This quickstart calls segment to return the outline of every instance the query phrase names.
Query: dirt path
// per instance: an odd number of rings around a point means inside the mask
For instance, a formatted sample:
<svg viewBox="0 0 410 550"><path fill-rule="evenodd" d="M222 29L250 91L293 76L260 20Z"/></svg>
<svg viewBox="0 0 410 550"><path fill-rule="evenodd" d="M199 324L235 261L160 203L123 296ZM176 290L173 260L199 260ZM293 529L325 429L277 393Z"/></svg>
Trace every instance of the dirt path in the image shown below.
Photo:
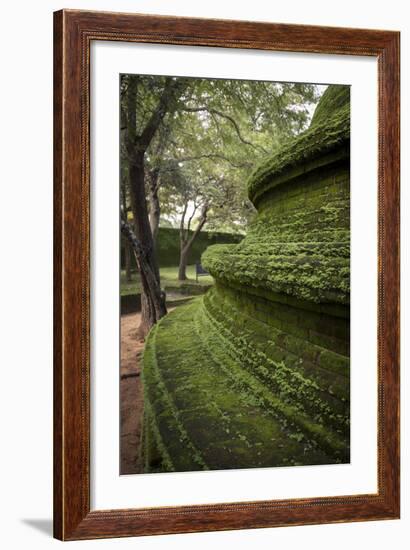
<svg viewBox="0 0 410 550"><path fill-rule="evenodd" d="M140 454L140 445L142 429L143 403L143 391L141 377L141 356L145 342L138 337L137 328L140 323L141 313L126 314L121 316L121 369L120 392L120 435L121 439L120 452L120 475L142 473L143 466ZM175 307L168 307L168 312L172 311Z"/></svg>
<svg viewBox="0 0 410 550"><path fill-rule="evenodd" d="M140 359L144 344L137 336L137 330L140 320L140 313L134 313L121 316L121 369L120 392L120 404L121 418L120 422L121 442L121 459L120 474L131 474L142 473L142 461L139 453L142 424L143 400Z"/></svg>

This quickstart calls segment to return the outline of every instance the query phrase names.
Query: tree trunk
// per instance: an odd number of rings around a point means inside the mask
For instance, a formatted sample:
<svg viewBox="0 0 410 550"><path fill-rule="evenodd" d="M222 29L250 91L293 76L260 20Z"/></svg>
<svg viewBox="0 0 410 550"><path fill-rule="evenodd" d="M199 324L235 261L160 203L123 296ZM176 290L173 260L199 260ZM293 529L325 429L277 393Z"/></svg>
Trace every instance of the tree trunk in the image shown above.
<svg viewBox="0 0 410 550"><path fill-rule="evenodd" d="M151 230L154 246L156 248L157 239L159 226L160 216L160 203L158 194L158 190L155 185L155 187L150 189L150 206L149 219Z"/></svg>
<svg viewBox="0 0 410 550"><path fill-rule="evenodd" d="M151 297L150 289L145 276L141 272L141 285L142 289L141 296L141 320L138 329L139 334L141 338L145 338L149 331L153 325L158 320L157 318L155 306L153 299Z"/></svg>
<svg viewBox="0 0 410 550"><path fill-rule="evenodd" d="M138 240L142 248L142 252L140 256L136 255L141 277L141 300L142 304L140 332L142 337L145 337L149 330L162 316L166 314L165 295L161 292L159 271L155 255L153 239L150 226L145 192L144 173L144 153L134 154L134 158L129 163L129 174L131 205L133 213L135 233Z"/></svg>
<svg viewBox="0 0 410 550"><path fill-rule="evenodd" d="M185 248L181 243L180 256L178 275L178 279L179 281L183 281L187 279L186 273L187 263L188 259L189 249Z"/></svg>
<svg viewBox="0 0 410 550"><path fill-rule="evenodd" d="M150 225L146 197L144 155L167 113L175 110L177 106L176 97L179 97L187 85L184 81L174 80L168 76L165 80L164 87L156 106L142 131L137 133L137 118L138 88L141 82L139 76L129 76L126 99L126 129L125 142L128 159L128 171L130 198L134 221L135 235L128 235L132 242L136 256L141 277L141 293L142 307L140 332L144 337L150 328L166 313L165 294L161 291L159 270L155 255L154 243ZM124 222L125 233L130 233L128 225Z"/></svg>
<svg viewBox="0 0 410 550"><path fill-rule="evenodd" d="M142 318L140 328L140 334L144 337L152 326L152 321L156 322L167 313L165 302L165 295L161 290L160 286L147 260L144 248L126 221L121 221L121 230L132 245L135 256L140 273L142 290L141 294L142 310Z"/></svg>
<svg viewBox="0 0 410 550"><path fill-rule="evenodd" d="M132 281L131 266L132 251L131 246L128 240L124 241L125 262L126 279L127 283Z"/></svg>
<svg viewBox="0 0 410 550"><path fill-rule="evenodd" d="M189 229L190 223L188 223L188 229L186 232L183 230L184 220L186 212L186 204L185 206L182 218L180 229L180 260L178 274L178 280L183 281L187 279L186 270L189 253L194 242L196 238L199 234L205 224L207 220L208 205L205 204L202 209L201 216L198 224L195 230L189 238Z"/></svg>

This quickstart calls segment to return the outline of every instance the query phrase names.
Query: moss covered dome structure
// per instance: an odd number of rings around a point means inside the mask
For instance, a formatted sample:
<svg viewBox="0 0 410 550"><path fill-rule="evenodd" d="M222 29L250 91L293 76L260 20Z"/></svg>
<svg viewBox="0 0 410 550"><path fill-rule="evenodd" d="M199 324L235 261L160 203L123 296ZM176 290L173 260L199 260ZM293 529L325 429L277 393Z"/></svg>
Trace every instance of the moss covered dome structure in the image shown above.
<svg viewBox="0 0 410 550"><path fill-rule="evenodd" d="M350 186L349 182L350 148L350 91L348 87L329 86L318 104L310 126L305 132L290 140L255 170L248 183L249 196L258 212L245 237L239 244L209 246L201 260L215 279L215 285L204 295L174 310L152 328L143 354L144 414L142 448L145 472L177 471L345 463L350 457L349 393L350 265Z"/></svg>

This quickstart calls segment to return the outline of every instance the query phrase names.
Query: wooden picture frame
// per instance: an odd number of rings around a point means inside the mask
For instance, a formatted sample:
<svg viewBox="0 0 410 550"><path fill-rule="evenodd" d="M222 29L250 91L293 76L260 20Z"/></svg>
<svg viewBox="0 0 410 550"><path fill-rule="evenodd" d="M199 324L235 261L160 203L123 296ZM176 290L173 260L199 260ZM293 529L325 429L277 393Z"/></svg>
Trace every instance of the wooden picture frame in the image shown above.
<svg viewBox="0 0 410 550"><path fill-rule="evenodd" d="M144 15L64 10L54 13L54 404L54 537L64 540L70 540L157 534L389 519L398 518L400 505L399 448L399 38L399 32L249 22L166 17ZM90 180L89 117L90 45L93 40L136 42L331 54L342 54L376 57L378 64L378 152L378 494L367 494L295 499L139 509L90 510L90 304L89 281L90 259L90 213L89 204Z"/></svg>

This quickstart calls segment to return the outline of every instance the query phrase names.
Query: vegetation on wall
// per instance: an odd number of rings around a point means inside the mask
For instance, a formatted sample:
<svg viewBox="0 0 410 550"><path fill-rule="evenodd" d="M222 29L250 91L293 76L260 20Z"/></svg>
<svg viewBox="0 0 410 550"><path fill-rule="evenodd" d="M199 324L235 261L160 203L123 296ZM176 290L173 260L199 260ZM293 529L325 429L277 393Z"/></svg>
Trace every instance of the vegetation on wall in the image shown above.
<svg viewBox="0 0 410 550"><path fill-rule="evenodd" d="M306 164L312 160L316 160L327 153L340 149L342 156L348 156L350 137L350 94L349 87L336 87L328 88L317 108L318 114L313 117L311 125L308 130L295 138L285 142L280 149L261 163L251 175L248 181L248 193L251 200L255 203L261 195L281 181L278 177L290 169L302 164L306 168ZM315 168L315 163L310 169ZM339 89L343 88L342 93Z"/></svg>
<svg viewBox="0 0 410 550"><path fill-rule="evenodd" d="M313 126L260 165L250 178L249 191L259 210L244 239L238 244L210 246L203 255L203 262L216 280L216 285L204 295L168 314L151 331L145 348L143 375L146 407L144 419L143 450L146 472L346 463L350 456L349 314L350 292L350 255L348 114L349 95L331 86Z"/></svg>
<svg viewBox="0 0 410 550"><path fill-rule="evenodd" d="M214 230L226 231L246 222L253 213L243 183L255 164L284 138L299 132L306 126L310 104L314 103L317 97L316 86L302 84L203 79L165 76L150 76L126 74L121 76L121 211L124 224L129 224L126 235L134 234L134 253L143 252L137 258L142 284L141 336L166 313L164 297L161 293L156 244L161 219L165 214L179 229L179 279L184 281L191 250L204 227Z"/></svg>
<svg viewBox="0 0 410 550"><path fill-rule="evenodd" d="M345 304L349 302L350 279L350 221L348 158L344 165L337 168L328 167L326 175L318 178L317 172L280 186L261 207L259 215L249 227L246 238L238 245L220 245L209 247L202 257L203 264L215 278L230 283L237 283L245 287L263 288L313 302L332 302Z"/></svg>

